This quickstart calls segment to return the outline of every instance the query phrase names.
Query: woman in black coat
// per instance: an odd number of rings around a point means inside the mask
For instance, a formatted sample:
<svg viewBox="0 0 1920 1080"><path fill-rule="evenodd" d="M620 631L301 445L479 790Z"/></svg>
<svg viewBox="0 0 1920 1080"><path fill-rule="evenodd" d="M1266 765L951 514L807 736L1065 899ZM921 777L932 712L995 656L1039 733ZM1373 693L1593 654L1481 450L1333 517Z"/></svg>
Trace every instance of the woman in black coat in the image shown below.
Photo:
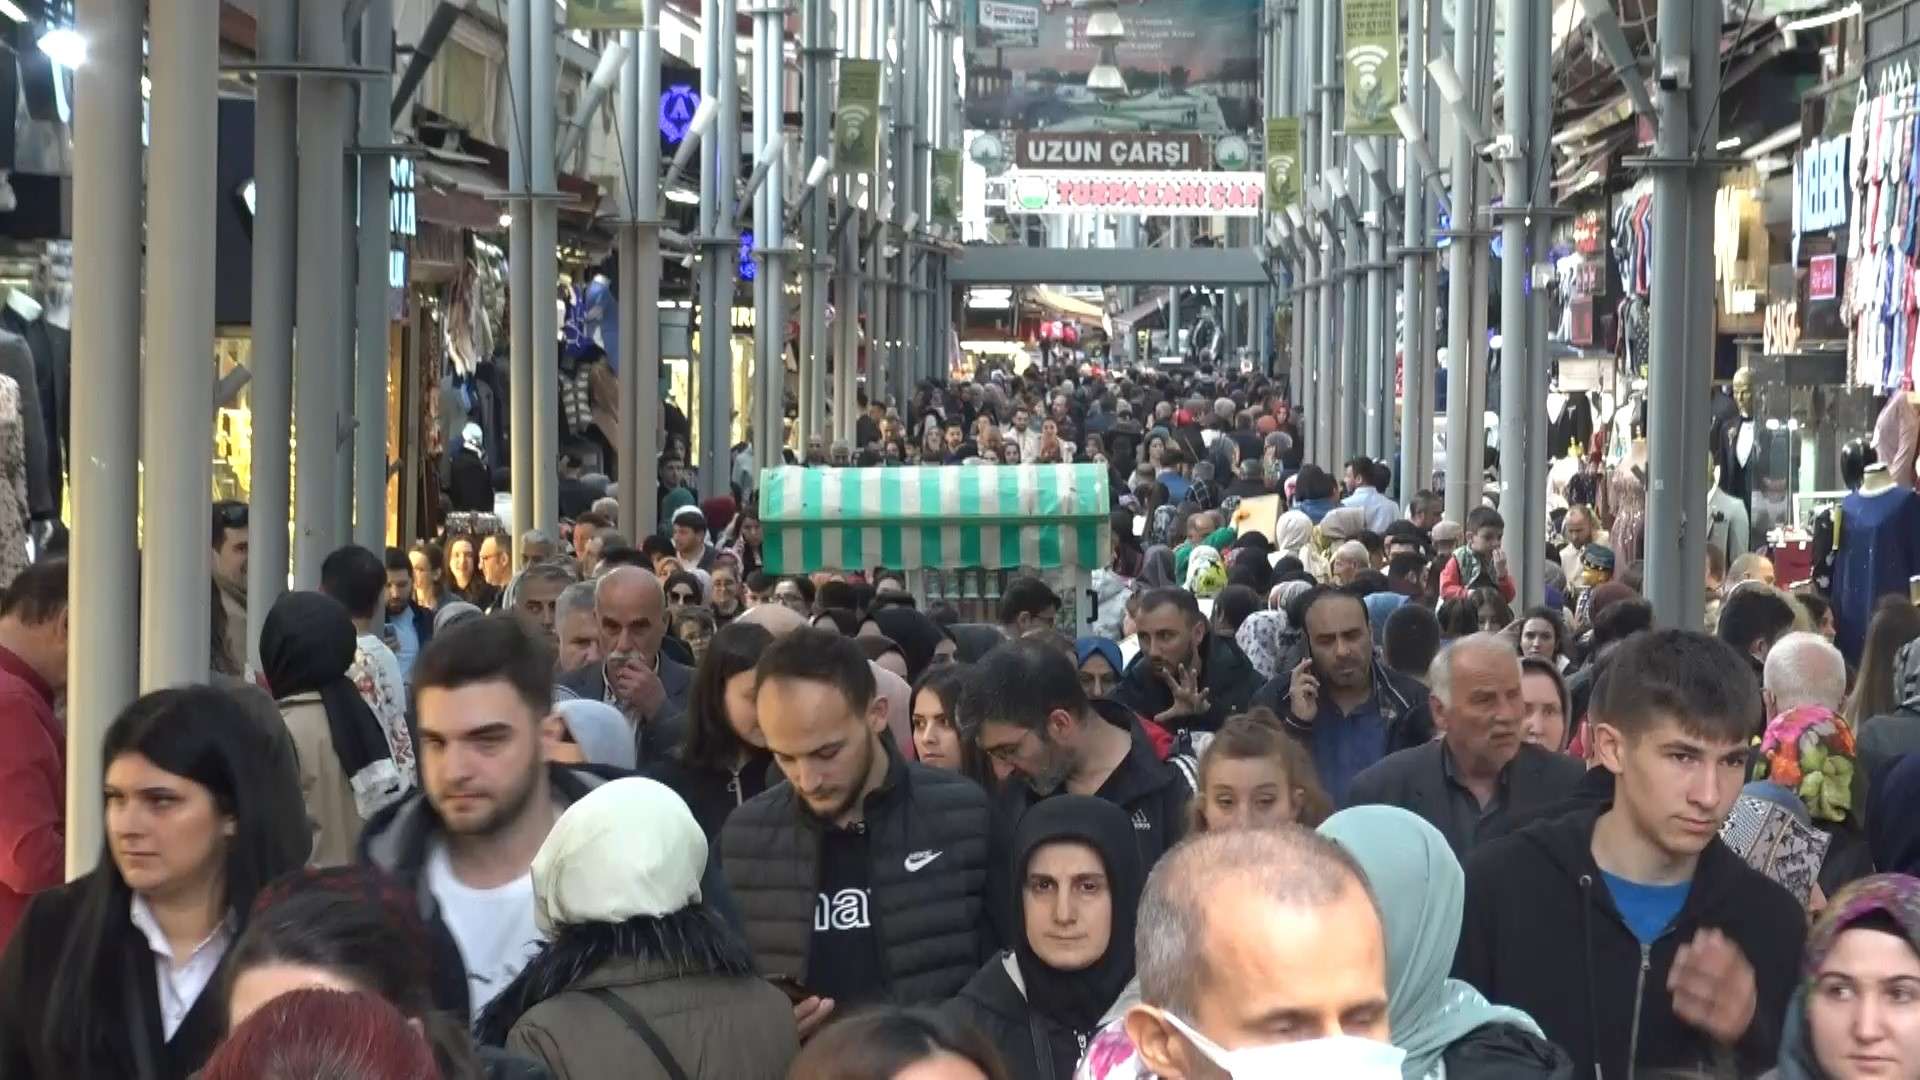
<svg viewBox="0 0 1920 1080"><path fill-rule="evenodd" d="M0 962L0 1072L8 1080L110 1077L138 1080L183 1080L203 1066L227 1025L219 988L227 952L264 883L299 866L285 844L275 791L298 788L298 777L279 764L271 740L231 696L212 688L197 686L153 692L132 703L112 724L104 737L104 852L92 873L34 898Z"/></svg>
<svg viewBox="0 0 1920 1080"><path fill-rule="evenodd" d="M736 807L767 789L772 771L772 757L759 730L754 700L754 667L773 638L768 630L756 624L735 622L716 631L695 674L690 692L685 740L675 752L649 769L648 776L668 786L686 802L710 843L715 845L726 818Z"/></svg>
<svg viewBox="0 0 1920 1080"><path fill-rule="evenodd" d="M1090 796L1060 795L1039 802L1025 813L1016 832L1012 874L1023 918L1017 948L989 961L945 1009L992 1039L1013 1080L1069 1080L1096 1032L1139 996L1133 983L1135 918L1146 875L1130 817L1115 804Z"/></svg>

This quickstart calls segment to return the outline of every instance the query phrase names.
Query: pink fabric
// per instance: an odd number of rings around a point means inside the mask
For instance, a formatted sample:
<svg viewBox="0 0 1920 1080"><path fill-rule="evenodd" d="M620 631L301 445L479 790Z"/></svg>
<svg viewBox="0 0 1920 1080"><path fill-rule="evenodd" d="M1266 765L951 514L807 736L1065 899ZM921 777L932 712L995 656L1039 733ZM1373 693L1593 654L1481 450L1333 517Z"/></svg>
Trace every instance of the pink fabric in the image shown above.
<svg viewBox="0 0 1920 1080"><path fill-rule="evenodd" d="M1880 462L1885 463L1895 482L1911 490L1916 488L1916 456L1920 456L1920 406L1916 406L1907 392L1897 391L1892 395L1876 422L1873 439L1874 448Z"/></svg>

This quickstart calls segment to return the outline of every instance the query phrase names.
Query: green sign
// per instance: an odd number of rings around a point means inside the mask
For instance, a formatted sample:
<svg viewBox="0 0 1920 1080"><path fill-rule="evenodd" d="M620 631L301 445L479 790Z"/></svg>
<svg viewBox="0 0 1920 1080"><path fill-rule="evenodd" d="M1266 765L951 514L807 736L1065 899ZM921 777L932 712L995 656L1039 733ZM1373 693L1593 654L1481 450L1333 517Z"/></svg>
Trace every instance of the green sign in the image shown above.
<svg viewBox="0 0 1920 1080"><path fill-rule="evenodd" d="M1301 126L1299 117L1269 117L1266 122L1265 151L1266 203L1268 212L1278 212L1299 201L1301 190Z"/></svg>
<svg viewBox="0 0 1920 1080"><path fill-rule="evenodd" d="M1394 136L1398 133L1389 111L1400 102L1400 29L1399 0L1343 0L1345 56L1345 97L1344 132L1349 136Z"/></svg>
<svg viewBox="0 0 1920 1080"><path fill-rule="evenodd" d="M591 30L626 29L643 29L647 24L643 9L644 0L567 0L567 21L568 28Z"/></svg>
<svg viewBox="0 0 1920 1080"><path fill-rule="evenodd" d="M836 171L843 174L877 173L879 158L881 118L879 108L883 71L881 62L876 60L842 59L833 133Z"/></svg>
<svg viewBox="0 0 1920 1080"><path fill-rule="evenodd" d="M931 200L933 222L951 225L958 224L961 212L962 180L961 152L957 149L935 149L932 155L932 184Z"/></svg>

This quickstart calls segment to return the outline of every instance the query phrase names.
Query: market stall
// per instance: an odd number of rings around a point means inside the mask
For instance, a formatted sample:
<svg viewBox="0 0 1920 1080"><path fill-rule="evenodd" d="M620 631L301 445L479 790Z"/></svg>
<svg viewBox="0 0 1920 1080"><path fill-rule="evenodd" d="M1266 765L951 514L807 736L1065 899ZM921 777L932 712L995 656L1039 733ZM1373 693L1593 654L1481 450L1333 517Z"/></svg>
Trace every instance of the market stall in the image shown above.
<svg viewBox="0 0 1920 1080"><path fill-rule="evenodd" d="M922 610L940 601L955 604L965 621L988 621L1008 579L1024 572L1040 575L1063 597L1062 629L1083 626L1091 617L1091 574L1111 559L1109 477L1103 464L843 469L784 467L762 471L760 504L766 571L778 575L885 568L904 571Z"/></svg>

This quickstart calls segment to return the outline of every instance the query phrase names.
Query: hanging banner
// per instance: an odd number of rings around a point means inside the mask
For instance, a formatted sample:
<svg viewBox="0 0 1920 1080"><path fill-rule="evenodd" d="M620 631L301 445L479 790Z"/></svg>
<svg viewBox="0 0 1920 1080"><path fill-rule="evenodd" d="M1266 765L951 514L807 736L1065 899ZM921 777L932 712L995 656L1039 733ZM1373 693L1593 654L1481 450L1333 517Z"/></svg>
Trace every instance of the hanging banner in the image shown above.
<svg viewBox="0 0 1920 1080"><path fill-rule="evenodd" d="M1391 108L1400 102L1400 80L1401 72L1399 0L1344 0L1345 84L1344 130L1347 136L1398 136L1398 130L1391 117Z"/></svg>
<svg viewBox="0 0 1920 1080"><path fill-rule="evenodd" d="M1021 170L1012 175L1008 212L1048 215L1094 212L1151 217L1209 216L1252 217L1262 212L1263 186L1262 173L1144 173L1119 171Z"/></svg>
<svg viewBox="0 0 1920 1080"><path fill-rule="evenodd" d="M937 149L932 152L932 175L931 208L934 223L952 225L959 224L961 208L962 158L959 149Z"/></svg>
<svg viewBox="0 0 1920 1080"><path fill-rule="evenodd" d="M571 29L594 30L621 29L641 29L647 25L643 9L644 0L567 0L566 24Z"/></svg>
<svg viewBox="0 0 1920 1080"><path fill-rule="evenodd" d="M882 63L877 60L841 59L840 77L834 121L835 169L842 174L874 173L878 170L880 138L880 117L879 108L882 80Z"/></svg>
<svg viewBox="0 0 1920 1080"><path fill-rule="evenodd" d="M1274 212L1300 201L1300 121L1298 117L1272 117L1266 121L1265 155L1266 194L1267 206Z"/></svg>

